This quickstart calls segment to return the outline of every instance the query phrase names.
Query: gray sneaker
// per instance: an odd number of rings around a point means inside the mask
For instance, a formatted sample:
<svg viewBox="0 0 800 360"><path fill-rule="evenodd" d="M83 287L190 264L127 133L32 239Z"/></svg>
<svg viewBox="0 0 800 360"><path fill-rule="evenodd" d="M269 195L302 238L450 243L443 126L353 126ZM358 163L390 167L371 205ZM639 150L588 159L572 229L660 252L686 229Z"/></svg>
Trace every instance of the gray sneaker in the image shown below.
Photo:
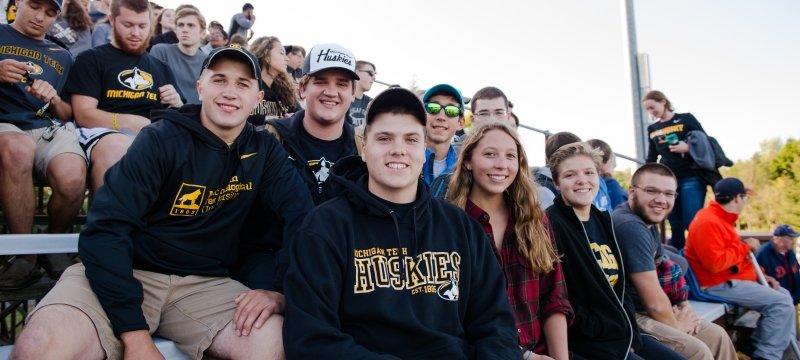
<svg viewBox="0 0 800 360"><path fill-rule="evenodd" d="M38 266L22 258L16 257L0 274L0 290L18 290L29 286L37 281L41 278L41 272Z"/></svg>

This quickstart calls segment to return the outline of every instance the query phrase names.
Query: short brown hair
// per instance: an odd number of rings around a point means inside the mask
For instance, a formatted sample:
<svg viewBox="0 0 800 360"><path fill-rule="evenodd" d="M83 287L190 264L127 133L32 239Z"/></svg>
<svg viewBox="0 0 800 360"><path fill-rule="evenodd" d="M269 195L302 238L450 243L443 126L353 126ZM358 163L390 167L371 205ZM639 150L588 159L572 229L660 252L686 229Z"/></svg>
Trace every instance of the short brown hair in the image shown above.
<svg viewBox="0 0 800 360"><path fill-rule="evenodd" d="M576 142L580 142L581 140L578 136L570 132L558 132L547 137L545 141L545 154L546 158L545 161L549 162L549 158L562 146L568 144Z"/></svg>
<svg viewBox="0 0 800 360"><path fill-rule="evenodd" d="M556 150L548 160L549 165L552 173L554 182L558 183L561 169L559 168L562 163L568 159L577 156L586 156L592 160L598 173L598 175L602 165L602 157L600 151L591 147L591 146L584 142L575 142L563 146Z"/></svg>
<svg viewBox="0 0 800 360"><path fill-rule="evenodd" d="M110 12L112 16L116 17L120 15L120 8L124 7L137 13L150 12L150 4L148 0L112 0L110 7Z"/></svg>
<svg viewBox="0 0 800 360"><path fill-rule="evenodd" d="M356 63L356 67L357 69L362 66L364 65L368 65L372 67L375 71L377 70L376 66L372 63L368 61L361 60L357 60Z"/></svg>
<svg viewBox="0 0 800 360"><path fill-rule="evenodd" d="M198 20L200 26L202 30L206 30L206 21L204 17L200 12L200 11L194 8L190 7L184 7L176 12L175 18L176 26L178 20L184 17L195 15Z"/></svg>
<svg viewBox="0 0 800 360"><path fill-rule="evenodd" d="M498 88L489 86L490 87L485 87L477 91L470 100L472 112L476 112L475 106L478 100L482 99L489 100L489 99L502 98L506 108L506 111L510 109L509 102L506 95Z"/></svg>
<svg viewBox="0 0 800 360"><path fill-rule="evenodd" d="M648 173L669 177L673 178L677 181L676 177L671 169L665 165L658 163L649 163L640 167L636 170L632 176L631 181L631 185L638 185L639 179L643 174Z"/></svg>
<svg viewBox="0 0 800 360"><path fill-rule="evenodd" d="M602 160L603 164L607 163L610 159L612 154L612 150L608 144L602 140L598 139L591 139L586 141L591 147L598 149L603 153Z"/></svg>

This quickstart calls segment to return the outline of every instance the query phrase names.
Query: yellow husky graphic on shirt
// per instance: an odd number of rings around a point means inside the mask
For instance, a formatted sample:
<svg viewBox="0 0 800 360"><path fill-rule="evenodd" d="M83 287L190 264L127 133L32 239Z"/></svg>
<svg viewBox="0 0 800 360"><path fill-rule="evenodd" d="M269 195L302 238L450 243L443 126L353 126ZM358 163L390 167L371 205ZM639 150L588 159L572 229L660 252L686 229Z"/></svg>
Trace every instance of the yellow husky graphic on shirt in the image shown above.
<svg viewBox="0 0 800 360"><path fill-rule="evenodd" d="M151 88L154 84L152 75L146 72L135 67L134 69L125 70L121 71L118 75L118 81L124 86L130 89L135 91L139 91Z"/></svg>
<svg viewBox="0 0 800 360"><path fill-rule="evenodd" d="M215 209L215 207L224 202L237 199L242 193L252 191L254 184L250 181L240 181L238 176L232 176L230 180L222 187L217 189L207 189L207 186L186 183L182 183L175 197L170 211L170 215L175 216L194 216L200 214L207 213Z"/></svg>
<svg viewBox="0 0 800 360"><path fill-rule="evenodd" d="M205 192L206 186L183 183L180 188L173 203L170 213L170 215L177 216L192 216L196 215L200 208Z"/></svg>
<svg viewBox="0 0 800 360"><path fill-rule="evenodd" d="M354 250L355 281L353 293L360 294L373 292L378 288L392 289L398 291L408 290L411 295L430 294L439 296L442 300L453 301L459 301L460 254L456 252L441 252L427 251L415 256L407 256L407 248L374 248Z"/></svg>

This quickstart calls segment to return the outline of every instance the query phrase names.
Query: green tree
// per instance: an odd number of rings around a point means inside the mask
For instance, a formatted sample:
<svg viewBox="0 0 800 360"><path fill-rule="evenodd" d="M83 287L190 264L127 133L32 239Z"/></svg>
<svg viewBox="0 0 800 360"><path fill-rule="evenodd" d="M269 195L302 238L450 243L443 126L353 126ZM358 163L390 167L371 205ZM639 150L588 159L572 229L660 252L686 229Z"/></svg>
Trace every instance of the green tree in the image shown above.
<svg viewBox="0 0 800 360"><path fill-rule="evenodd" d="M777 224L786 223L800 226L800 141L789 138L785 143L778 139L770 139L761 143L761 151L753 155L750 160L738 161L732 168L723 170L723 177L737 177L755 192L755 196L751 197L747 206L739 218L739 228L748 231L771 231Z"/></svg>

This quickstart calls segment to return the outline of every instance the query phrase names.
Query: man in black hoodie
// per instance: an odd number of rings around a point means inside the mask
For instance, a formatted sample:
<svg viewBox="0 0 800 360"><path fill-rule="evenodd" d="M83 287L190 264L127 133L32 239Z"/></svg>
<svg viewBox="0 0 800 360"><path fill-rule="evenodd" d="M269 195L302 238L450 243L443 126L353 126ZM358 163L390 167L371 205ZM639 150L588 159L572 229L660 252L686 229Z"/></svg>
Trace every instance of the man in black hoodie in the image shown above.
<svg viewBox="0 0 800 360"><path fill-rule="evenodd" d="M409 90L394 87L378 95L367 109L363 154L340 160L333 169L332 180L338 196L322 204L309 214L290 244L289 254L291 263L285 282L287 304L284 342L287 358L319 358L504 359L520 359L522 352L516 343L515 325L506 296L505 280L480 225L455 206L432 198L420 175L425 158L425 113L421 101Z"/></svg>
<svg viewBox="0 0 800 360"><path fill-rule="evenodd" d="M311 194L314 204L318 205L332 197L329 175L333 165L341 159L357 153L356 139L348 112L355 93L355 83L359 78L356 72L356 61L351 51L337 44L321 44L313 47L303 65L304 75L299 84L299 96L305 100L305 109L298 111L290 118L269 120L265 128L279 139ZM281 235L284 224L280 224L277 216L256 206L250 214L242 233L242 246L239 260L233 269L234 278L253 288L270 289L279 289L280 284L274 282L273 265L276 261L274 249L264 248L262 239ZM281 259L280 270L287 267L285 259ZM288 233L294 232L294 228L288 227Z"/></svg>
<svg viewBox="0 0 800 360"><path fill-rule="evenodd" d="M238 233L252 204L259 202L281 216L287 225L295 227L312 206L311 199L278 142L245 122L247 115L263 95L257 58L237 45L231 45L213 51L205 61L197 86L203 105L188 105L178 110L164 110L153 113L153 124L141 131L122 160L107 171L105 185L96 193L86 227L80 235L79 250L83 263L68 268L59 283L40 303L29 318L29 322L16 344L15 355L21 358L148 358L160 356L149 335L154 334L173 340L182 351L197 359L207 355L222 358L278 358L283 357L281 335L283 296L275 292L253 291L227 277L238 250Z"/></svg>

